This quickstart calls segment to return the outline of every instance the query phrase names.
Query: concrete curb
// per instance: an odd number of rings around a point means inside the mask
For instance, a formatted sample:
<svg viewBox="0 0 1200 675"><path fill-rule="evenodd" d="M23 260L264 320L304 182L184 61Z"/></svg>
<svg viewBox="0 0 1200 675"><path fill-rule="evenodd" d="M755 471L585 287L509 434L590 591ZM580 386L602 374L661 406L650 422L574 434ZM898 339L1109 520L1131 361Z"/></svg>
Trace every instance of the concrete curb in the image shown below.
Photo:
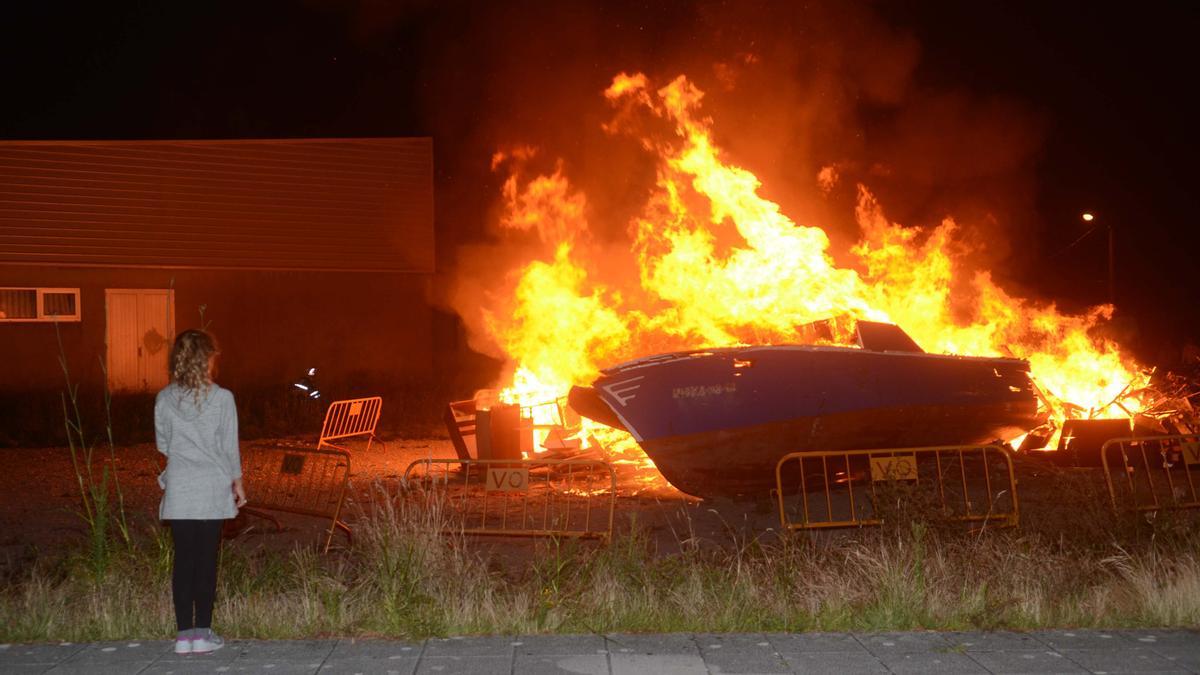
<svg viewBox="0 0 1200 675"><path fill-rule="evenodd" d="M171 641L130 641L83 644L0 644L0 673L103 673L172 674L209 673L394 673L543 674L558 673L617 675L636 673L675 674L770 673L1200 673L1200 632L1189 630L1054 630L1023 633L1009 632L783 633L554 635L435 638L422 641L347 639L283 641L230 640L223 650L207 655L176 656Z"/></svg>

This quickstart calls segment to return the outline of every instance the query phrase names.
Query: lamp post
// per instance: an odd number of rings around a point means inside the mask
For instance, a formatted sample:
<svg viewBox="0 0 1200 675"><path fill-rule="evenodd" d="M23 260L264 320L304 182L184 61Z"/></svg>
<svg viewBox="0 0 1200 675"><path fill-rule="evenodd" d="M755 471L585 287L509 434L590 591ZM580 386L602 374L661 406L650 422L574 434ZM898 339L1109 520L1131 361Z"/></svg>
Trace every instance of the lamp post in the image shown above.
<svg viewBox="0 0 1200 675"><path fill-rule="evenodd" d="M1109 304L1115 304L1115 231L1111 221L1106 221L1105 224L1108 234L1108 300ZM1090 212L1084 212L1081 216L1082 220L1087 223L1091 223L1096 220L1096 216Z"/></svg>

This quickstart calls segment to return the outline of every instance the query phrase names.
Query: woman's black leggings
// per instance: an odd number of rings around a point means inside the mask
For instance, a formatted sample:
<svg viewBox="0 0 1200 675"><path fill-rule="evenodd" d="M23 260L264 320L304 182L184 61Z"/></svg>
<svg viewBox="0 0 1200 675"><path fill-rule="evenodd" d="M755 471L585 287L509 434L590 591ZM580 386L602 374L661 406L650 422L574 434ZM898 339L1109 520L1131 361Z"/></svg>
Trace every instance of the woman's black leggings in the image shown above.
<svg viewBox="0 0 1200 675"><path fill-rule="evenodd" d="M171 520L170 524L175 548L175 557L172 578L172 588L177 627L180 632L193 628L210 628L215 597L218 553L223 520Z"/></svg>

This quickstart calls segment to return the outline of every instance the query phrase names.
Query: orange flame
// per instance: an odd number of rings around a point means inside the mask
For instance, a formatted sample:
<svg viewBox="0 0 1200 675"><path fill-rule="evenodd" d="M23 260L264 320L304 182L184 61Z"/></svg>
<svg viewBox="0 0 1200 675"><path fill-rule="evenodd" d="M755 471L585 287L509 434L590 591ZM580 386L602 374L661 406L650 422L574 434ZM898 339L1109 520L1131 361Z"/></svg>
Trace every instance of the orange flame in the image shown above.
<svg viewBox="0 0 1200 675"><path fill-rule="evenodd" d="M727 161L713 140L710 121L699 114L703 93L683 76L655 91L644 74L618 74L603 95L619 112L605 130L633 135L658 159L655 188L629 227L630 243L627 260L597 254L588 238L587 197L572 188L560 164L553 173L522 182L515 171L504 184L504 227L537 233L553 252L551 259L530 259L509 282L484 321L490 337L511 361L512 381L503 398L527 404L561 398L572 384L591 382L600 366L651 353L694 348L797 341L796 326L839 314L900 324L926 351L1028 359L1048 413L1054 416L1127 416L1140 407L1129 395L1148 384L1148 375L1114 343L1094 336L1091 330L1111 316L1111 306L1100 306L1083 315L1072 315L1010 295L996 284L988 272L970 269L953 219L932 228L903 227L888 220L869 188L860 185L856 216L863 238L850 250L859 262L855 269L837 266L829 253L830 241L821 228L795 224L775 203L761 196L756 175ZM648 117L673 129L673 134L638 132L637 120ZM815 177L825 193L839 177L834 166ZM533 154L527 150L510 155L516 163ZM495 166L511 157L497 156Z"/></svg>

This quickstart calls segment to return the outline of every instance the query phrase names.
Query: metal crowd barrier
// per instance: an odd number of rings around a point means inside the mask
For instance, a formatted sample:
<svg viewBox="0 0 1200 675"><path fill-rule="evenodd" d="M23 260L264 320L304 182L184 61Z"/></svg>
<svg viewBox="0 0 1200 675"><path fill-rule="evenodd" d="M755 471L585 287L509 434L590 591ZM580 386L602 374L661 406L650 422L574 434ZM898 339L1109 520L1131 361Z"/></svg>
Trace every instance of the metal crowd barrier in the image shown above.
<svg viewBox="0 0 1200 675"><path fill-rule="evenodd" d="M912 448L791 453L781 459L776 466L776 486L781 527L788 530L806 530L883 524L888 510L930 509L946 520L1016 526L1019 522L1019 508L1013 464L1009 453L997 445L973 445Z"/></svg>
<svg viewBox="0 0 1200 675"><path fill-rule="evenodd" d="M252 448L243 453L242 465L248 502L241 511L273 521L277 529L282 529L279 521L265 510L279 511L330 519L331 523L325 538L323 551L328 552L335 529L340 529L351 539L351 532L347 524L340 519L347 491L349 487L350 455L345 450L297 448L277 446Z"/></svg>
<svg viewBox="0 0 1200 675"><path fill-rule="evenodd" d="M372 442L376 440L375 431L381 413L382 401L381 397L374 397L336 401L332 403L327 410L318 442L318 448L329 447L348 451L348 448L335 444L330 441L359 437L365 437L367 441L365 450L369 450Z"/></svg>
<svg viewBox="0 0 1200 675"><path fill-rule="evenodd" d="M1155 511L1161 509L1200 509L1200 495L1197 487L1200 482L1200 434L1186 434L1143 437L1116 438L1105 442L1101 449L1101 459L1113 510ZM1119 465L1112 461L1112 457L1120 457Z"/></svg>
<svg viewBox="0 0 1200 675"><path fill-rule="evenodd" d="M411 487L422 487L444 498L455 517L449 526L456 532L474 535L594 538L608 541L612 537L616 495L616 476L612 467L607 461L581 459L471 460L455 459L420 459L409 464L404 475L404 483Z"/></svg>

